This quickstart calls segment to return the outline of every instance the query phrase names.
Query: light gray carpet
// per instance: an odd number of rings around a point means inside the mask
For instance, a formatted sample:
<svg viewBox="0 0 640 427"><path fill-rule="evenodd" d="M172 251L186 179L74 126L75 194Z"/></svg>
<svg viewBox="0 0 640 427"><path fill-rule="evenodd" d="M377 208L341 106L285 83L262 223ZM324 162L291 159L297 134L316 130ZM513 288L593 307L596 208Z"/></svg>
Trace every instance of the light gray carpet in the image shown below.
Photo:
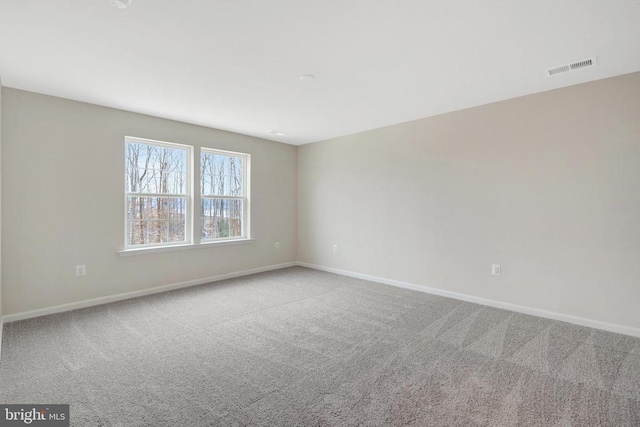
<svg viewBox="0 0 640 427"><path fill-rule="evenodd" d="M638 339L301 268L291 268L82 310L17 322L5 325L0 370L0 403L70 403L72 426L226 426L230 425L315 426L384 426L389 425L450 426L640 426L640 344Z"/></svg>

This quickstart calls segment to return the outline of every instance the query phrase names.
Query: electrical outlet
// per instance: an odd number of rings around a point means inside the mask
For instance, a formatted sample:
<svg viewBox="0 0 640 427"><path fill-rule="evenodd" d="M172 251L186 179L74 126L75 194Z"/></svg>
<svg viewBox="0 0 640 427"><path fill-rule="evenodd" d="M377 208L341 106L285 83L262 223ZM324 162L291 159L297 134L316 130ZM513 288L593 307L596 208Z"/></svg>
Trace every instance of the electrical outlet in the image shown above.
<svg viewBox="0 0 640 427"><path fill-rule="evenodd" d="M76 276L85 276L86 274L86 265L77 265L76 268Z"/></svg>
<svg viewBox="0 0 640 427"><path fill-rule="evenodd" d="M333 249L333 252L337 253L338 251L338 246L337 244L333 244L332 251Z"/></svg>
<svg viewBox="0 0 640 427"><path fill-rule="evenodd" d="M275 242L275 249L278 250L280 249L280 242Z"/></svg>
<svg viewBox="0 0 640 427"><path fill-rule="evenodd" d="M495 276L501 276L501 265L497 264L492 264L491 271L492 275Z"/></svg>

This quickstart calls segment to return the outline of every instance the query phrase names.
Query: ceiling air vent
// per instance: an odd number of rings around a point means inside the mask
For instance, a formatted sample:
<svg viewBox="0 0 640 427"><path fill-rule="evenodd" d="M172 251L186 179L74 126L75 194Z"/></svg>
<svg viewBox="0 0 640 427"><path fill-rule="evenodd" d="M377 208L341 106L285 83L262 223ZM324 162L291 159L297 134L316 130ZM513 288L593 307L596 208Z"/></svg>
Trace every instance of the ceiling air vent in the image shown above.
<svg viewBox="0 0 640 427"><path fill-rule="evenodd" d="M593 66L597 64L595 56L593 57L568 64L548 69L546 73L548 77L584 68Z"/></svg>

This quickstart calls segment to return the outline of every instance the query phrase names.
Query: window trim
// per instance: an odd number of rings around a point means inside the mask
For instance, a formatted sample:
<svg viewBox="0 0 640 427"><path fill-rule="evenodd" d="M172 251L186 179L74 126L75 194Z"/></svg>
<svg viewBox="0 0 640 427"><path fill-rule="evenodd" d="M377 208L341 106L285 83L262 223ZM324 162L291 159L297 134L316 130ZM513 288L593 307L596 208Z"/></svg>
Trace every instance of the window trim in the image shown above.
<svg viewBox="0 0 640 427"><path fill-rule="evenodd" d="M161 193L132 193L128 192L125 185L124 198L124 247L123 251L137 251L147 249L154 249L190 245L194 243L193 238L194 234L193 229L194 208L193 191L194 177L193 173L194 167L194 147L190 145L130 136L124 136L124 173L127 174L126 153L126 147L129 142L146 144L170 148L186 150L186 187L185 194ZM128 245L128 241L129 221L127 208L128 198L132 195L139 195L142 197L185 197L185 205L187 211L185 217L185 240L178 242L171 242L134 245Z"/></svg>
<svg viewBox="0 0 640 427"><path fill-rule="evenodd" d="M251 240L250 198L251 194L250 184L251 158L251 154L226 150L217 149L206 147L200 147L200 155L198 159L198 170L201 174L201 160L203 154L217 154L243 158L243 197L231 196L202 195L202 188L198 188L197 196L198 198L198 229L197 238L199 243L205 245L242 240ZM202 239L202 228L201 224L202 212L202 199L213 199L215 198L232 199L243 199L242 236L222 238ZM197 187L199 187L202 180L201 176Z"/></svg>
<svg viewBox="0 0 640 427"><path fill-rule="evenodd" d="M123 248L116 253L121 256L129 256L215 247L241 244L254 242L251 232L251 154L207 147L199 147L199 152L196 159L196 146L185 144L124 135L123 150L129 141L187 150L186 161L187 174L186 183L186 194L156 194L161 197L186 197L185 236L185 241L159 243L140 245L127 245L128 231L127 201L130 194L139 194L147 196L147 193L128 193L124 187L123 226ZM243 235L239 237L234 237L203 240L201 226L202 208L201 203L202 197L200 185L201 154L206 152L215 154L230 155L236 157L242 157L244 161L243 174L244 183L243 194ZM123 151L124 173L127 173L126 156L126 151ZM157 193L148 193L148 196L153 196ZM238 198L233 195L228 198Z"/></svg>
<svg viewBox="0 0 640 427"><path fill-rule="evenodd" d="M196 249L200 249L216 247L236 245L247 243L251 243L255 241L254 237L253 238L239 239L211 242L212 241L195 244L186 244L166 246L149 247L126 249L117 251L117 254L122 257L142 255L157 253L172 252L182 251Z"/></svg>

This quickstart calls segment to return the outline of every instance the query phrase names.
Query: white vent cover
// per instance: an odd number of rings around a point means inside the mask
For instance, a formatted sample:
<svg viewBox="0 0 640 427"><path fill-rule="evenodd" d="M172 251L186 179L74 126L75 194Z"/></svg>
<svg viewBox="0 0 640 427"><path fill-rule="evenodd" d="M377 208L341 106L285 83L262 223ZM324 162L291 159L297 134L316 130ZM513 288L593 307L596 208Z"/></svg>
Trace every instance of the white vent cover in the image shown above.
<svg viewBox="0 0 640 427"><path fill-rule="evenodd" d="M592 66L597 65L596 57L592 57L564 65L551 68L546 71L546 75L549 77L560 74Z"/></svg>

